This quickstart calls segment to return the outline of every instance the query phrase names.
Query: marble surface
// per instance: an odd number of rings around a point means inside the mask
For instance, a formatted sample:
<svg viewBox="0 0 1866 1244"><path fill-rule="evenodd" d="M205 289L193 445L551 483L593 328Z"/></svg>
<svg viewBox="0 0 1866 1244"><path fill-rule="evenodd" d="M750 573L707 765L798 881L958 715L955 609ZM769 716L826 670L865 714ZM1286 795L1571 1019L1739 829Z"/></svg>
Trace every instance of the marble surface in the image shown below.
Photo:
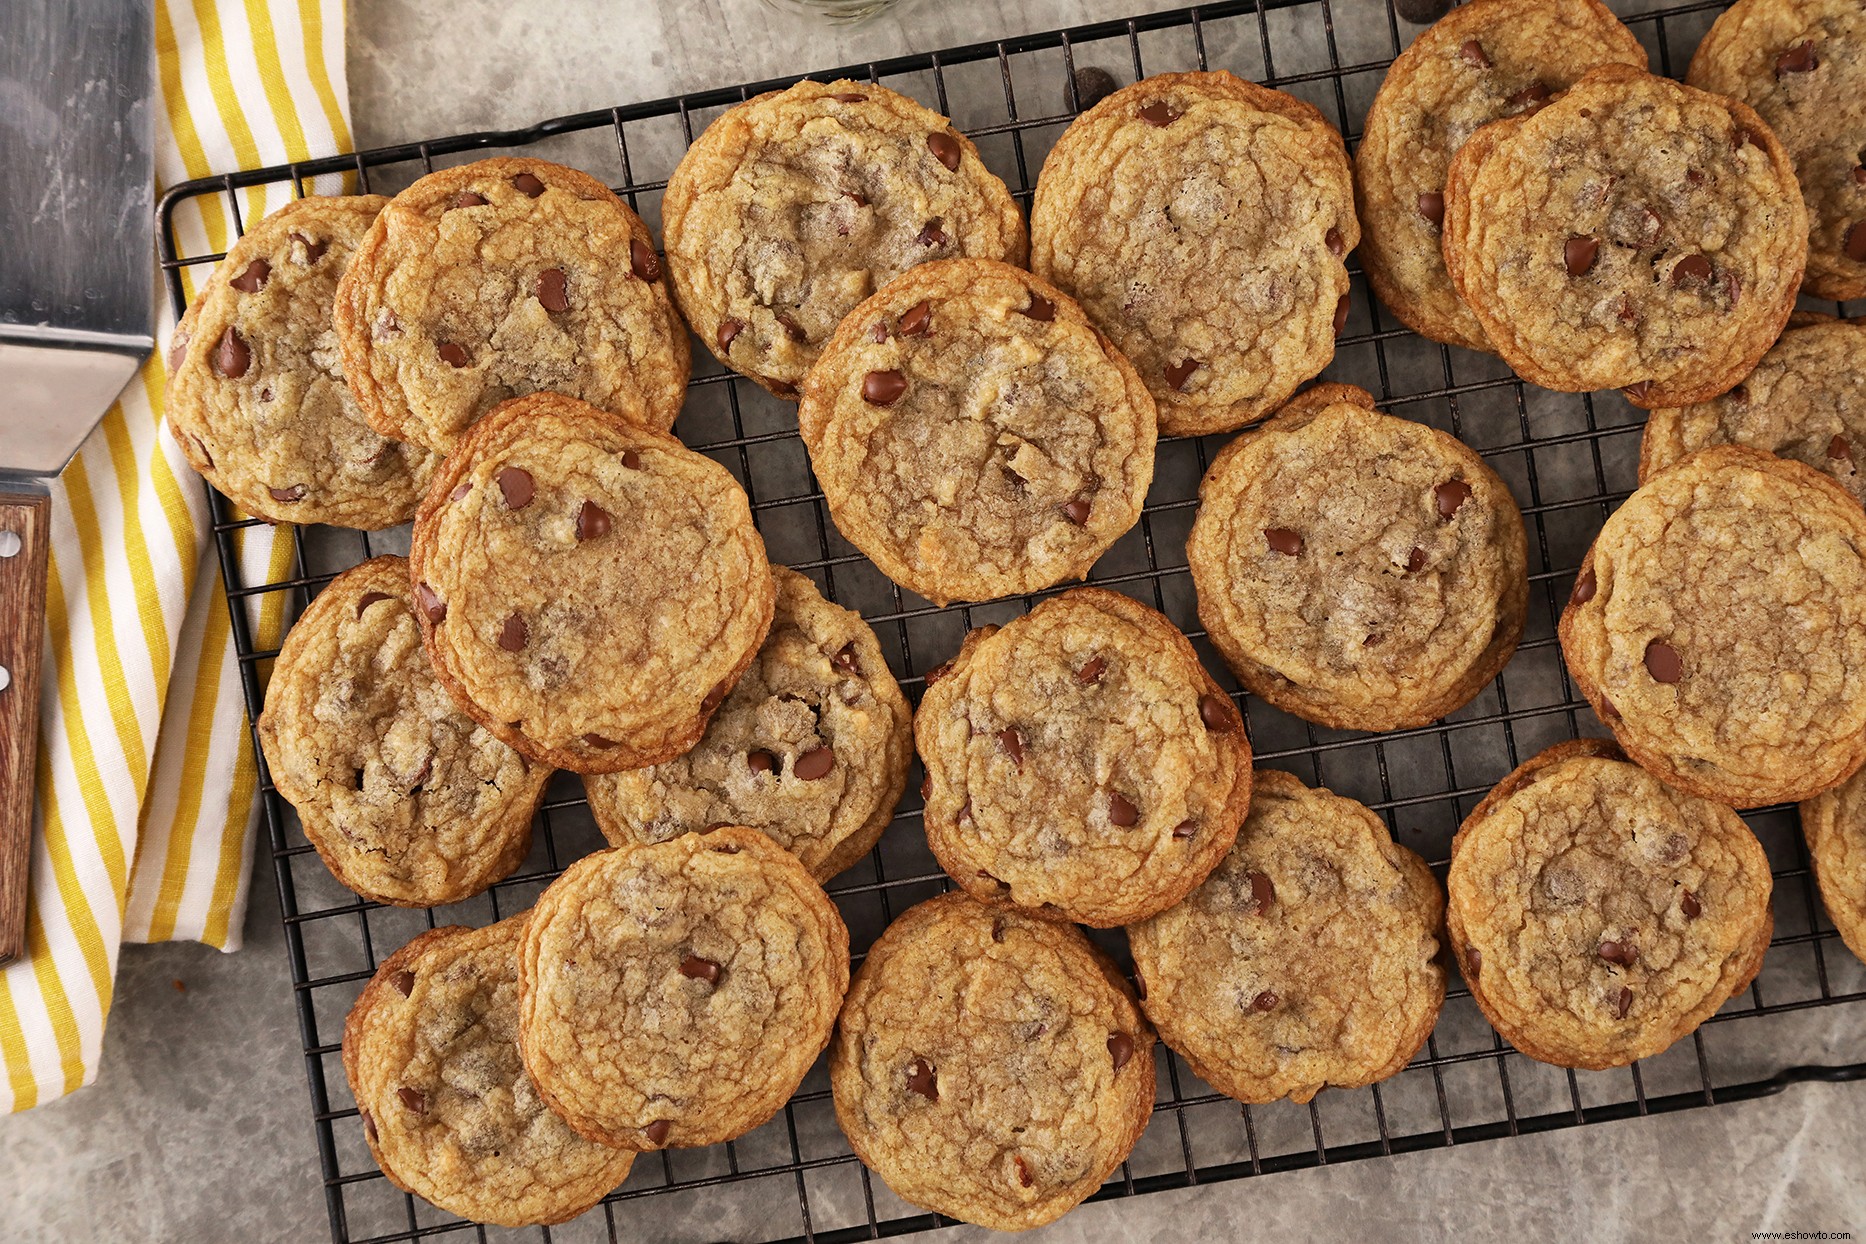
<svg viewBox="0 0 1866 1244"><path fill-rule="evenodd" d="M128 947L122 959L99 1084L68 1099L0 1122L0 1241L315 1241L328 1238L297 1028L269 861L260 861L245 951L225 957L198 946ZM1028 1238L1045 1243L1279 1237L1425 1241L1445 1238L1742 1239L1757 1230L1866 1231L1866 1087L1802 1084L1769 1100L1350 1164L1088 1206ZM349 66L356 140L367 146L471 129L508 127L555 115L783 73L1174 7L1171 0L915 0L864 28L830 30L774 15L757 0L553 0L355 0L350 9ZM1857 1057L1865 1014L1856 1006L1718 1026L1712 1041L1739 1069ZM1366 20L1379 0L1332 0L1344 60L1375 59L1383 47L1357 44L1355 31L1386 32ZM1327 30L1281 30L1280 72L1302 72ZM692 1238L742 1238L749 1226L700 1211ZM1148 44L1149 70L1181 66L1186 48ZM957 1228L930 1238L949 1243L988 1239L984 1231ZM1346 88L1362 104L1378 75ZM1118 58L1090 52L1084 61L1118 67ZM1644 0L1612 1L1622 13L1645 7ZM1236 67L1251 73L1246 39ZM1058 99L1026 105L1057 111Z"/></svg>

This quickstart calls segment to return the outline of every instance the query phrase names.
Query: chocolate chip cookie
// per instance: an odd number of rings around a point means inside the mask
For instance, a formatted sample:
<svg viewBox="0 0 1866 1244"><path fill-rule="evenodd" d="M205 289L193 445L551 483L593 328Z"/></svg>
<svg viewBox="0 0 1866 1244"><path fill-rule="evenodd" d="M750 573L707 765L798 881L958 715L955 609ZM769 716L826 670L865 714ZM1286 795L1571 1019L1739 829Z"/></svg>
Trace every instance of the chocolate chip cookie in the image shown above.
<svg viewBox="0 0 1866 1244"><path fill-rule="evenodd" d="M828 342L805 384L798 426L838 529L897 583L937 603L1031 593L1087 573L1093 562L1137 521L1151 480L1157 432L1153 402L1135 370L1064 293L1027 272L989 260L959 259L915 266L855 309Z"/></svg>
<svg viewBox="0 0 1866 1244"><path fill-rule="evenodd" d="M1799 461L1828 475L1858 501L1866 502L1866 482L1854 455L1866 458L1866 395L1858 380L1866 371L1866 322L1825 319L1790 327L1743 381L1724 395L1688 407L1654 409L1647 421L1641 448L1640 477L1642 482L1700 449L1716 444L1743 444Z"/></svg>
<svg viewBox="0 0 1866 1244"><path fill-rule="evenodd" d="M1667 782L1695 795L1743 807L1810 798L1844 780L1866 760L1866 512L1842 488L1813 469L1748 447L1716 445L1655 476L1611 515L1585 558L1559 626L1562 649L1574 682L1631 757Z"/></svg>
<svg viewBox="0 0 1866 1244"><path fill-rule="evenodd" d="M1495 121L1473 133L1453 159L1445 192L1443 253L1452 283L1501 357L1527 381L1561 391L1623 388L1632 404L1648 409L1704 401L1736 385L1777 338L1793 307L1806 255L1806 216L1787 152L1754 111L1745 104L1617 64L1592 69L1564 95L1533 114Z"/></svg>
<svg viewBox="0 0 1866 1244"><path fill-rule="evenodd" d="M337 880L365 898L395 905L429 907L459 901L481 892L516 869L530 850L532 820L552 770L521 755L457 709L433 674L417 625L406 560L385 555L339 575L321 592L290 631L270 677L258 730L272 780L298 812L304 833Z"/></svg>
<svg viewBox="0 0 1866 1244"><path fill-rule="evenodd" d="M1584 739L1554 746L1506 776L1465 821L1454 840L1448 877L1447 932L1474 999L1496 1030L1526 1056L1559 1066L1597 1071L1657 1054L1693 1030L1757 975L1773 929L1770 866L1757 840L1731 808L1668 787L1603 740Z"/></svg>
<svg viewBox="0 0 1866 1244"><path fill-rule="evenodd" d="M273 522L320 523L373 530L409 521L438 462L426 449L386 438L369 425L346 385L344 366L331 325L332 304L340 276L387 200L379 196L300 198L261 220L231 247L183 316L171 344L165 418L192 466L242 510Z"/></svg>
<svg viewBox="0 0 1866 1244"><path fill-rule="evenodd" d="M1164 616L1128 597L1100 589L1078 589L1041 603L1028 616L971 631L955 659L932 674L915 719L915 738L926 769L924 821L929 844L947 872L973 897L1101 927L1133 923L1176 903L1207 876L1229 849L1251 799L1250 749L1236 705L1203 669L1190 643Z"/></svg>
<svg viewBox="0 0 1866 1244"><path fill-rule="evenodd" d="M1800 805L1800 819L1819 888L1828 913L1848 948L1857 956L1866 960L1866 770L1861 771L1838 787Z"/></svg>
<svg viewBox="0 0 1866 1244"><path fill-rule="evenodd" d="M1419 36L1390 66L1370 107L1355 158L1357 209L1363 232L1359 256L1373 291L1407 326L1435 340L1476 350L1491 348L1481 326L1457 296L1446 273L1440 245L1447 174L1452 157L1474 130L1494 120L1536 111L1597 64L1621 63L1644 69L1648 60L1636 37L1598 0L1475 0L1456 9Z"/></svg>
<svg viewBox="0 0 1866 1244"><path fill-rule="evenodd" d="M1340 134L1306 102L1220 72L1158 75L1116 92L1072 122L1043 164L1032 213L1032 268L1073 296L1135 365L1158 405L1161 431L1188 436L1236 428L1265 416L1329 363L1347 314L1349 282L1343 258L1359 241L1348 160Z"/></svg>
<svg viewBox="0 0 1866 1244"><path fill-rule="evenodd" d="M416 520L411 558L415 605L429 656L443 685L467 713L498 737L537 761L587 774L658 764L690 749L756 653L771 622L776 588L744 492L724 468L668 436L562 395L541 393L505 402L472 428L440 470Z"/></svg>
<svg viewBox="0 0 1866 1244"><path fill-rule="evenodd" d="M773 565L777 591L774 620L758 655L713 717L693 751L652 767L584 778L591 809L607 840L616 846L656 842L726 823L758 829L794 853L819 881L827 881L874 848L903 792L912 755L911 712L871 629L858 615L825 600L807 576Z"/></svg>
<svg viewBox="0 0 1866 1244"><path fill-rule="evenodd" d="M897 918L871 948L850 989L831 1049L830 1073L837 1118L856 1155L900 1197L935 1212L997 1230L1021 1230L1054 1221L1095 1191L1130 1153L1149 1121L1154 1094L1153 1034L1114 965L1075 927L981 904L962 894L946 894L919 904Z"/></svg>
<svg viewBox="0 0 1866 1244"><path fill-rule="evenodd" d="M1281 709L1322 724L1344 729L1389 730L1424 725L1467 703L1502 670L1518 643L1527 612L1526 541L1519 511L1504 482L1472 451L1448 433L1372 410L1372 396L1348 386L1325 386L1234 441L1217 456L1200 487L1200 508L1186 549L1203 623L1227 663L1249 690Z"/></svg>
<svg viewBox="0 0 1866 1244"><path fill-rule="evenodd" d="M520 1046L544 1100L582 1136L630 1150L699 1146L729 1140L765 1122L787 1101L826 1044L849 982L848 937L836 908L795 857L755 829L725 827L656 844L602 851L574 863L540 898L531 915L521 955Z"/></svg>
<svg viewBox="0 0 1866 1244"><path fill-rule="evenodd" d="M1405 1066L1431 1033L1445 994L1445 974L1436 961L1445 902L1423 859L1394 843L1382 819L1361 804L1277 771L1257 772L1249 814L1229 854L1210 877L1183 902L1127 930L1138 977L1146 983L1142 1006L1166 1043L1186 1057L1195 1073L1222 1092L1245 1102L1308 1101L1324 1087L1358 1087L1390 1077Z"/></svg>
<svg viewBox="0 0 1866 1244"><path fill-rule="evenodd" d="M965 256L1024 263L1026 246L1022 216L1004 183L986 168L975 146L942 115L874 83L842 80L830 83L806 82L738 104L715 120L690 147L669 182L662 206L670 267L677 295L693 329L723 363L780 396L793 398L822 347L851 308L907 269L930 260Z"/></svg>
<svg viewBox="0 0 1866 1244"><path fill-rule="evenodd" d="M527 917L522 914L481 930L450 926L424 933L383 962L349 1014L342 1041L344 1065L371 1152L391 1183L451 1213L479 1222L512 1227L563 1222L584 1212L627 1178L635 1153L582 1140L546 1107L520 1059L518 1044L518 951Z"/></svg>
<svg viewBox="0 0 1866 1244"><path fill-rule="evenodd" d="M673 423L684 398L690 363L688 335L665 288L652 237L640 218L601 182L575 169L529 158L493 158L430 173L398 194L375 221L337 291L335 322L346 377L367 418L381 432L449 454L473 423L505 399L540 391L565 394L666 430Z"/></svg>
<svg viewBox="0 0 1866 1244"><path fill-rule="evenodd" d="M1755 109L1774 131L1792 159L1809 218L1809 249L1803 290L1822 299L1849 300L1866 296L1866 9L1852 0L1739 0L1718 18L1699 45L1686 78L1694 86L1740 99Z"/></svg>

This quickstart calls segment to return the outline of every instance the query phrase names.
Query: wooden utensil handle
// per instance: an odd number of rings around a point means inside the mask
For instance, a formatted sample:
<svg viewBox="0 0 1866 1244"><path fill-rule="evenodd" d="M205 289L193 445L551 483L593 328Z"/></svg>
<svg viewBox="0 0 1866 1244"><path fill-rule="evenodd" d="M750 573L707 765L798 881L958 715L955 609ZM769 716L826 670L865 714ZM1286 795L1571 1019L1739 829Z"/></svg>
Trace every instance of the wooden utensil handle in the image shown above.
<svg viewBox="0 0 1866 1244"><path fill-rule="evenodd" d="M40 672L45 631L50 501L44 496L0 494L0 841L0 967L24 955L38 733Z"/></svg>

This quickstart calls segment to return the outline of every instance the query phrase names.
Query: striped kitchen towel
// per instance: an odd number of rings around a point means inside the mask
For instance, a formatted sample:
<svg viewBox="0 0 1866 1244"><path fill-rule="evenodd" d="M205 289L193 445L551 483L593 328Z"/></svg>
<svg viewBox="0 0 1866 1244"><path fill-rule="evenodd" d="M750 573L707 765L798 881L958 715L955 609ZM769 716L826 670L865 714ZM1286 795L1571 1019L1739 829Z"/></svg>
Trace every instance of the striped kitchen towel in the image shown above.
<svg viewBox="0 0 1866 1244"><path fill-rule="evenodd" d="M95 1078L120 943L195 939L229 951L239 947L252 856L256 777L203 489L162 423L163 356L173 323L164 289L158 350L52 489L51 562L26 957L0 973L0 1111L22 1110L72 1091ZM209 174L305 159L347 149L342 0L156 0L159 188ZM190 200L173 221L180 255L222 252L236 234L232 205L222 196ZM248 582L287 578L293 545L285 531L255 527L234 533ZM276 647L283 624L284 594L256 597L250 617L260 648ZM284 202L278 186L241 192L241 218L255 220ZM204 264L181 274L190 297L212 267ZM307 192L343 193L341 177Z"/></svg>

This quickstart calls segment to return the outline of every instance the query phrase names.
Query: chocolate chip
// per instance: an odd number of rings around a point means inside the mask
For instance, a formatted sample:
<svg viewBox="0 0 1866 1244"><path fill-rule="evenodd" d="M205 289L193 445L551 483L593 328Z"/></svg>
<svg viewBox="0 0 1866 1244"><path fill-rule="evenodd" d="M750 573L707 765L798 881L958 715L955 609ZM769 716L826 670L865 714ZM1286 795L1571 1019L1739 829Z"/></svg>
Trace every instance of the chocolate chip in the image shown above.
<svg viewBox="0 0 1866 1244"><path fill-rule="evenodd" d="M747 753L747 765L752 771L761 773L774 771L777 766L777 758L774 753L763 749L754 749Z"/></svg>
<svg viewBox="0 0 1866 1244"><path fill-rule="evenodd" d="M871 327L869 331L869 337L871 341L877 344L883 343L888 340L890 334L885 321L878 320Z"/></svg>
<svg viewBox="0 0 1866 1244"><path fill-rule="evenodd" d="M1194 820L1188 819L1175 826L1172 832L1172 838L1182 840L1188 840L1194 837L1197 831L1197 825Z"/></svg>
<svg viewBox="0 0 1866 1244"><path fill-rule="evenodd" d="M1017 768L1021 771L1023 766L1024 749L1021 735L1015 727L1006 727L998 732L996 737Z"/></svg>
<svg viewBox="0 0 1866 1244"><path fill-rule="evenodd" d="M1584 604L1593 599L1597 590L1597 580L1593 570L1590 566L1578 576L1571 592L1571 603L1578 605Z"/></svg>
<svg viewBox="0 0 1866 1244"><path fill-rule="evenodd" d="M1866 165L1861 165L1855 167L1852 171L1852 179L1856 185L1866 185Z"/></svg>
<svg viewBox="0 0 1866 1244"><path fill-rule="evenodd" d="M425 1096L418 1090L404 1086L397 1089L397 1095L403 1106L410 1111L418 1115L425 1115L428 1105Z"/></svg>
<svg viewBox="0 0 1866 1244"><path fill-rule="evenodd" d="M1259 1012L1266 1013L1272 1010L1282 1001L1274 991L1264 990L1255 995L1251 1002L1251 1008Z"/></svg>
<svg viewBox="0 0 1866 1244"><path fill-rule="evenodd" d="M729 352L732 342L743 331L746 326L745 322L735 319L728 319L721 322L716 330L715 341L719 349L723 353Z"/></svg>
<svg viewBox="0 0 1866 1244"><path fill-rule="evenodd" d="M927 334L930 330L930 301L923 300L910 308L899 317L896 324L897 332L902 336L918 336Z"/></svg>
<svg viewBox="0 0 1866 1244"><path fill-rule="evenodd" d="M1409 553L1406 567L1407 573L1418 573L1426 565L1427 555L1423 549L1414 546Z"/></svg>
<svg viewBox="0 0 1866 1244"><path fill-rule="evenodd" d="M1637 948L1631 943L1612 940L1603 940L1597 947L1597 954L1604 961L1623 967L1631 966L1637 960Z"/></svg>
<svg viewBox="0 0 1866 1244"><path fill-rule="evenodd" d="M917 1093L931 1101L937 1102L939 1097L935 1070L924 1058L917 1058L910 1064L907 1080L907 1086L910 1091Z"/></svg>
<svg viewBox="0 0 1866 1244"><path fill-rule="evenodd" d="M942 227L943 218L936 217L928 221L916 238L916 242L923 247L935 247L945 245L949 240Z"/></svg>
<svg viewBox="0 0 1866 1244"><path fill-rule="evenodd" d="M630 253L631 269L635 276L645 282L653 282L659 280L661 273L661 266L659 258L652 247L638 240L632 239L630 243Z"/></svg>
<svg viewBox="0 0 1866 1244"><path fill-rule="evenodd" d="M166 358L166 362L170 371L176 370L185 358L188 345L191 339L189 334L177 330L171 340Z"/></svg>
<svg viewBox="0 0 1866 1244"><path fill-rule="evenodd" d="M214 368L224 377L230 379L239 379L247 373L250 363L250 352L246 343L236 329L230 326L220 336L213 357Z"/></svg>
<svg viewBox="0 0 1866 1244"><path fill-rule="evenodd" d="M273 500L283 503L294 503L303 499L307 492L306 485L299 484L285 488L269 487L268 491Z"/></svg>
<svg viewBox="0 0 1866 1244"><path fill-rule="evenodd" d="M907 387L905 377L898 370L880 370L867 373L862 383L862 396L866 402L876 405L891 405L903 395Z"/></svg>
<svg viewBox="0 0 1866 1244"><path fill-rule="evenodd" d="M1546 84L1537 81L1508 97L1505 102L1510 107L1527 107L1532 112L1538 109L1551 98L1552 92Z"/></svg>
<svg viewBox="0 0 1866 1244"><path fill-rule="evenodd" d="M1614 1014L1616 1019L1624 1019L1629 1012L1634 996L1629 987L1623 986L1616 997Z"/></svg>
<svg viewBox="0 0 1866 1244"><path fill-rule="evenodd" d="M357 614L359 618L371 605L391 598L388 594L379 592L368 592L360 599L357 606Z"/></svg>
<svg viewBox="0 0 1866 1244"><path fill-rule="evenodd" d="M612 519L610 514L593 502L586 501L580 509L577 517L576 532L579 542L596 539L609 534L612 528Z"/></svg>
<svg viewBox="0 0 1866 1244"><path fill-rule="evenodd" d="M1106 668L1105 658L1097 655L1074 672L1074 679L1078 684L1087 685L1098 685L1103 679Z"/></svg>
<svg viewBox="0 0 1866 1244"><path fill-rule="evenodd" d="M375 1143L379 1137L378 1131L375 1123L369 1112L365 1110L359 1112L366 1137L371 1143Z"/></svg>
<svg viewBox="0 0 1866 1244"><path fill-rule="evenodd" d="M1075 69L1072 79L1075 91L1075 108L1086 110L1117 90L1117 84L1112 74L1098 67L1086 66Z"/></svg>
<svg viewBox="0 0 1866 1244"><path fill-rule="evenodd" d="M954 661L948 661L939 664L927 671L924 675L924 685L930 688L938 681L952 672Z"/></svg>
<svg viewBox="0 0 1866 1244"><path fill-rule="evenodd" d="M534 494L534 481L529 472L518 467L507 467L500 470L495 477L507 506L514 510L522 509L532 501Z"/></svg>
<svg viewBox="0 0 1866 1244"><path fill-rule="evenodd" d="M1273 883L1267 875L1257 870L1249 870L1246 877L1251 889L1251 912L1260 915L1267 914L1274 900L1275 891Z"/></svg>
<svg viewBox="0 0 1866 1244"><path fill-rule="evenodd" d="M859 676L860 670L854 642L852 641L846 644L831 657L831 667L839 673L849 676Z"/></svg>
<svg viewBox="0 0 1866 1244"><path fill-rule="evenodd" d="M785 311L775 311L774 318L793 341L805 341L808 335L805 329L792 313Z"/></svg>
<svg viewBox="0 0 1866 1244"><path fill-rule="evenodd" d="M543 307L550 312L561 312L568 309L567 284L566 274L560 268L550 268L539 274L536 283L536 296Z"/></svg>
<svg viewBox="0 0 1866 1244"><path fill-rule="evenodd" d="M1778 56L1775 62L1775 76L1779 79L1786 75L1810 72L1817 68L1820 62L1815 52L1813 41L1809 39L1789 49Z"/></svg>
<svg viewBox="0 0 1866 1244"><path fill-rule="evenodd" d="M1866 262L1866 221L1853 223L1846 234L1843 243L1843 251L1847 258L1856 262Z"/></svg>
<svg viewBox="0 0 1866 1244"><path fill-rule="evenodd" d="M426 583L416 583L414 590L415 600L422 613L432 625L439 626L444 620L447 613L447 606Z"/></svg>
<svg viewBox="0 0 1866 1244"><path fill-rule="evenodd" d="M1201 720L1208 730L1226 732L1234 728L1236 723L1227 698L1208 693L1201 696L1198 702L1199 713Z"/></svg>
<svg viewBox="0 0 1866 1244"><path fill-rule="evenodd" d="M774 394L783 397L795 397L798 393L797 386L789 382L778 380L767 380L767 385Z"/></svg>
<svg viewBox="0 0 1866 1244"><path fill-rule="evenodd" d="M1459 509L1472 494L1472 490L1468 484L1460 480L1449 480L1437 486L1434 491L1437 511L1442 522L1451 520Z"/></svg>
<svg viewBox="0 0 1866 1244"><path fill-rule="evenodd" d="M937 131L928 135L926 142L928 149L940 163L950 170L956 171L961 161L963 150L958 140L950 133L943 131Z"/></svg>
<svg viewBox="0 0 1866 1244"><path fill-rule="evenodd" d="M1324 240L1326 249L1338 258L1345 253L1345 241L1339 229L1331 227L1326 233Z"/></svg>
<svg viewBox="0 0 1866 1244"><path fill-rule="evenodd" d="M868 95L852 92L834 93L829 97L839 102L850 103L866 102Z"/></svg>
<svg viewBox="0 0 1866 1244"><path fill-rule="evenodd" d="M1564 260L1567 274L1572 277L1584 276L1594 266L1599 248L1598 238L1590 236L1576 236L1568 239L1564 247Z"/></svg>
<svg viewBox="0 0 1866 1244"><path fill-rule="evenodd" d="M1683 893L1681 900L1681 911L1687 920L1695 920L1699 918L1702 912L1701 904L1695 894L1687 888Z"/></svg>
<svg viewBox="0 0 1866 1244"><path fill-rule="evenodd" d="M828 775L834 767L835 757L832 747L820 746L804 752L795 759L792 772L797 778L808 781L820 779Z"/></svg>
<svg viewBox="0 0 1866 1244"><path fill-rule="evenodd" d="M1085 526L1088 520L1091 512L1091 502L1083 496L1078 496L1066 502L1060 507L1063 515L1071 523L1077 526Z"/></svg>
<svg viewBox="0 0 1866 1244"><path fill-rule="evenodd" d="M659 1146L665 1142L671 1130L671 1120L662 1119L650 1123L643 1129L644 1135L651 1144Z"/></svg>
<svg viewBox="0 0 1866 1244"><path fill-rule="evenodd" d="M458 192L451 202L450 208L465 208L486 205L488 200L475 192L467 191Z"/></svg>
<svg viewBox="0 0 1866 1244"><path fill-rule="evenodd" d="M1164 128L1176 121L1182 114L1163 101L1158 101L1139 110L1138 116L1148 125L1155 128Z"/></svg>
<svg viewBox="0 0 1866 1244"><path fill-rule="evenodd" d="M1175 391L1185 391L1186 380L1202 365L1199 361L1191 358L1185 358L1179 363L1166 366L1164 374L1167 385Z"/></svg>
<svg viewBox="0 0 1866 1244"><path fill-rule="evenodd" d="M1853 457L1850 447L1844 436L1836 434L1830 441L1827 451L1827 457L1833 460L1851 462Z"/></svg>
<svg viewBox="0 0 1866 1244"><path fill-rule="evenodd" d="M1480 69L1487 69L1492 67L1492 62L1479 41L1475 39L1466 39L1459 48L1459 56L1468 64Z"/></svg>
<svg viewBox="0 0 1866 1244"><path fill-rule="evenodd" d="M718 963L698 956L689 954L684 958L679 966L679 971L682 976L691 979L703 980L709 984L715 984L720 976L721 968Z"/></svg>
<svg viewBox="0 0 1866 1244"><path fill-rule="evenodd" d="M269 279L271 269L269 263L263 259L255 259L247 265L243 271L229 282L231 287L244 293L255 293L262 289Z"/></svg>
<svg viewBox="0 0 1866 1244"><path fill-rule="evenodd" d="M1033 292L1031 292L1029 304L1020 312L1025 316L1039 322L1053 322L1055 315L1055 306L1051 301Z"/></svg>
<svg viewBox="0 0 1866 1244"><path fill-rule="evenodd" d="M919 789L920 797L924 804L930 797L932 783L930 774L925 774Z"/></svg>
<svg viewBox="0 0 1866 1244"><path fill-rule="evenodd" d="M1293 557L1300 554L1303 544L1300 534L1290 529L1280 528L1268 528L1263 531L1269 549L1279 554Z"/></svg>
<svg viewBox="0 0 1866 1244"><path fill-rule="evenodd" d="M729 689L724 683L715 685L706 695L701 702L701 709L703 713L710 713L716 710L726 697Z"/></svg>
<svg viewBox="0 0 1866 1244"><path fill-rule="evenodd" d="M545 185L538 177L528 172L522 172L517 174L511 179L513 187L528 197L534 199L538 198L545 191Z"/></svg>
<svg viewBox="0 0 1866 1244"><path fill-rule="evenodd" d="M308 266L316 263L326 252L328 248L328 242L314 239L296 231L288 235L291 241L301 246L305 252L304 264Z"/></svg>
<svg viewBox="0 0 1866 1244"><path fill-rule="evenodd" d="M411 971L405 970L398 973L393 979L394 986L405 998L410 997L415 983L415 974Z"/></svg>
<svg viewBox="0 0 1866 1244"><path fill-rule="evenodd" d="M1482 963L1482 954L1475 946L1467 948L1465 956L1467 973L1475 979L1481 973Z"/></svg>
<svg viewBox="0 0 1866 1244"><path fill-rule="evenodd" d="M1670 278L1673 287L1682 286L1691 281L1708 282L1713 270L1709 259L1700 254L1690 254L1680 259L1673 267Z"/></svg>
<svg viewBox="0 0 1866 1244"><path fill-rule="evenodd" d="M1442 227L1445 211L1445 201L1443 192L1421 192L1416 199L1416 208L1418 215L1435 227Z"/></svg>
<svg viewBox="0 0 1866 1244"><path fill-rule="evenodd" d="M581 736L581 740L585 745L593 748L606 750L620 746L619 743L598 734L588 733Z"/></svg>
<svg viewBox="0 0 1866 1244"><path fill-rule="evenodd" d="M502 626L498 642L500 647L506 651L516 653L524 650L528 642L528 627L522 615L515 613L507 618Z"/></svg>
<svg viewBox="0 0 1866 1244"><path fill-rule="evenodd" d="M1109 1036L1107 1044L1113 1065L1113 1069L1117 1072L1131 1060L1135 1049L1135 1042L1131 1036L1122 1032L1115 1032Z"/></svg>
<svg viewBox="0 0 1866 1244"><path fill-rule="evenodd" d="M641 460L638 451L632 450L625 450L621 456L621 461L624 468L631 470L641 470Z"/></svg>
<svg viewBox="0 0 1866 1244"><path fill-rule="evenodd" d="M1678 652L1668 644L1658 640L1648 642L1644 656L1644 663L1654 681L1665 684L1675 684L1681 680L1683 671L1682 660Z"/></svg>
<svg viewBox="0 0 1866 1244"><path fill-rule="evenodd" d="M438 355L443 361L456 368L465 367L470 363L470 356L466 348L455 342L442 342L438 347Z"/></svg>
<svg viewBox="0 0 1866 1244"><path fill-rule="evenodd" d="M1026 1188L1033 1186L1034 1179L1024 1158L1020 1155L1013 1155L1013 1163L1016 1176L1020 1185Z"/></svg>
<svg viewBox="0 0 1866 1244"><path fill-rule="evenodd" d="M1333 326L1334 333L1338 337L1346 326L1349 314L1351 302L1351 295L1345 292L1339 299L1334 313Z"/></svg>
<svg viewBox="0 0 1866 1244"><path fill-rule="evenodd" d="M1435 21L1446 13L1450 6L1450 0L1395 0L1394 9L1401 19L1413 24L1426 25Z"/></svg>
<svg viewBox="0 0 1866 1244"><path fill-rule="evenodd" d="M1118 792L1109 792L1109 816L1112 824L1122 827L1130 827L1139 821L1139 811L1135 804Z"/></svg>
<svg viewBox="0 0 1866 1244"><path fill-rule="evenodd" d="M1650 389L1652 381L1644 380L1631 385L1623 386L1622 391L1630 401L1637 403L1645 399Z"/></svg>

